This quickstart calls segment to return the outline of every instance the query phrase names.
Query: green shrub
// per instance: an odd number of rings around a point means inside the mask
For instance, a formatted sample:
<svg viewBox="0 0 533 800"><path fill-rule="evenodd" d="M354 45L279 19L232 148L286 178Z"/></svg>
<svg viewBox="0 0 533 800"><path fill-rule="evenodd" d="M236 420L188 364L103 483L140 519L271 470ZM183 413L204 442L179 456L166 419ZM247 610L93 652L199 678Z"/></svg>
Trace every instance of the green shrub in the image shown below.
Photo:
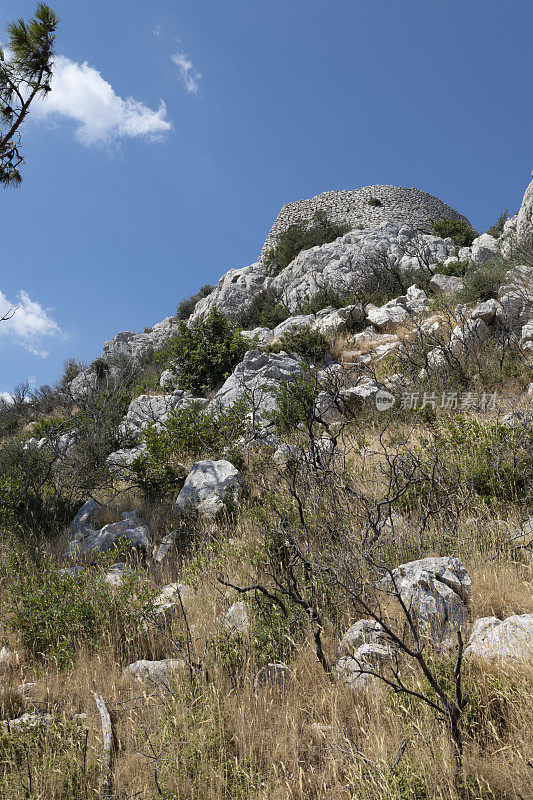
<svg viewBox="0 0 533 800"><path fill-rule="evenodd" d="M447 264L439 264L436 270L437 273L449 276L463 277L471 265L470 262L464 261L458 261L456 262L451 262Z"/></svg>
<svg viewBox="0 0 533 800"><path fill-rule="evenodd" d="M154 365L143 371L143 373L131 390L129 394L132 400L143 394L148 394L152 392L158 393L161 391L160 386L160 369Z"/></svg>
<svg viewBox="0 0 533 800"><path fill-rule="evenodd" d="M292 314L286 306L279 302L272 290L264 290L255 296L246 311L243 311L239 317L239 325L244 329L250 330L256 327L266 327L271 329L287 319Z"/></svg>
<svg viewBox="0 0 533 800"><path fill-rule="evenodd" d="M27 436L39 439L49 436L52 432L62 434L73 428L73 421L71 417L44 416L39 418L36 422L32 424L30 433Z"/></svg>
<svg viewBox="0 0 533 800"><path fill-rule="evenodd" d="M473 303L485 301L492 298L496 298L500 287L509 268L509 264L499 259L495 259L491 261L479 266L470 265L464 276L464 287L458 295L459 302L466 303Z"/></svg>
<svg viewBox="0 0 533 800"><path fill-rule="evenodd" d="M72 516L77 498L64 498L59 491L54 472L50 467L53 455L47 450L32 451L23 449L22 443L12 441L0 448L0 518L3 528L28 543L35 539L49 534L61 529Z"/></svg>
<svg viewBox="0 0 533 800"><path fill-rule="evenodd" d="M81 362L74 358L70 358L64 362L63 367L63 374L59 382L59 386L64 387L77 376L84 367Z"/></svg>
<svg viewBox="0 0 533 800"><path fill-rule="evenodd" d="M458 247L470 246L478 234L466 220L460 219L440 219L431 222L431 227L436 234L442 238L446 238L451 237Z"/></svg>
<svg viewBox="0 0 533 800"><path fill-rule="evenodd" d="M495 238L499 238L503 232L505 223L510 217L508 209L499 215L497 222L493 225L489 226L486 232Z"/></svg>
<svg viewBox="0 0 533 800"><path fill-rule="evenodd" d="M308 327L285 331L277 343L266 348L268 352L279 352L284 351L290 353L296 353L313 362L317 362L322 360L329 349L329 345L325 336L321 333Z"/></svg>
<svg viewBox="0 0 533 800"><path fill-rule="evenodd" d="M533 431L530 426L516 426L511 429L500 426L494 423L484 423L474 419L467 419L461 416L456 416L441 424L438 441L446 457L451 481L460 481L488 503L503 502L527 502L533 479Z"/></svg>
<svg viewBox="0 0 533 800"><path fill-rule="evenodd" d="M314 418L315 403L318 392L317 379L315 374L310 370L302 374L297 374L273 387L271 391L276 404L276 409L267 413L267 417L279 433L286 434L294 434L295 430L303 423L310 424Z"/></svg>
<svg viewBox="0 0 533 800"><path fill-rule="evenodd" d="M312 297L308 303L304 305L299 309L299 313L306 315L309 314L316 314L320 311L330 306L336 309L357 303L359 298L353 293L347 293L341 294L331 289L327 288L319 291Z"/></svg>
<svg viewBox="0 0 533 800"><path fill-rule="evenodd" d="M75 486L80 494L87 496L97 489L107 485L108 475L106 468L106 460L109 454L124 446L124 438L120 427L131 400L131 389L126 382L117 384L113 381L108 384L104 383L100 389L91 394L80 403L81 408L73 419L73 425L76 430L76 447L69 457L61 466L62 474L68 477L71 486Z"/></svg>
<svg viewBox="0 0 533 800"><path fill-rule="evenodd" d="M198 301L202 299L211 293L215 287L209 284L205 284L194 294L187 299L182 300L177 306L176 316L179 320L186 321L191 316Z"/></svg>
<svg viewBox="0 0 533 800"><path fill-rule="evenodd" d="M375 197L370 197L367 201L368 205L372 207L380 207L383 205L382 201Z"/></svg>
<svg viewBox="0 0 533 800"><path fill-rule="evenodd" d="M277 274L287 267L301 251L330 242L342 235L350 230L350 225L330 222L325 212L317 211L314 215L312 224L310 226L303 223L295 223L289 226L278 238L277 245L266 253L265 264L273 268L273 275Z"/></svg>
<svg viewBox="0 0 533 800"><path fill-rule="evenodd" d="M19 635L23 644L35 658L45 661L52 661L62 668L71 666L80 647L96 650L111 644L119 656L132 652L144 635L142 611L153 601L152 594L144 587L135 586L135 574L126 575L119 588L111 588L104 580L106 564L117 557L117 552L101 559L99 567L80 568L77 573L71 574L61 569L50 559L45 559L38 565L14 553L3 570L4 581L11 589L3 593L3 613L7 613L11 629Z"/></svg>
<svg viewBox="0 0 533 800"><path fill-rule="evenodd" d="M90 367L95 373L98 380L104 380L110 372L110 367L109 363L105 361L102 357L98 357L91 363Z"/></svg>
<svg viewBox="0 0 533 800"><path fill-rule="evenodd" d="M309 633L308 618L304 610L294 602L285 598L283 602L288 615L285 615L279 605L258 594L246 596L246 602L252 622L251 627L251 642L257 668L273 662L283 662L288 663L292 659L296 647L305 637Z"/></svg>
<svg viewBox="0 0 533 800"><path fill-rule="evenodd" d="M188 457L195 458L202 456L217 459L223 456L229 457L236 467L242 466L242 459L236 447L232 450L238 439L245 435L247 429L248 403L242 399L226 410L202 410L201 404L194 403L185 408L174 410L169 416L164 428L159 429L152 425L144 431L143 438L146 449L135 461L132 466L132 473L135 484L140 488L147 500L153 501L162 497L169 492L175 490L176 482L183 476L184 470L181 460Z"/></svg>
<svg viewBox="0 0 533 800"><path fill-rule="evenodd" d="M241 360L249 346L237 325L228 321L219 309L213 308L205 319L193 328L187 328L183 322L180 323L177 335L171 339L160 355L160 359L170 362L178 374L177 383L179 388L197 393L207 393L224 381L231 373L235 365Z"/></svg>

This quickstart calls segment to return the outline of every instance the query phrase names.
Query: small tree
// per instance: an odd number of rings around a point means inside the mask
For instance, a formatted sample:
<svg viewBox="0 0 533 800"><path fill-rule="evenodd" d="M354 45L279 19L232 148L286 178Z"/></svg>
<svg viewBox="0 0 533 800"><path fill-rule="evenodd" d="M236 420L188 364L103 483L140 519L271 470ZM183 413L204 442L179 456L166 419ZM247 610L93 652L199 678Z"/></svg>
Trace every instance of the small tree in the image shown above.
<svg viewBox="0 0 533 800"><path fill-rule="evenodd" d="M458 247L469 247L478 235L467 220L463 219L439 219L431 222L431 227L435 233L443 238L451 237Z"/></svg>
<svg viewBox="0 0 533 800"><path fill-rule="evenodd" d="M20 127L28 113L32 102L39 95L46 95L51 89L53 47L58 19L54 12L44 3L39 3L34 17L27 24L22 18L8 25L8 55L0 48L0 183L5 186L18 185L22 182L20 167L25 162L21 150Z"/></svg>
<svg viewBox="0 0 533 800"><path fill-rule="evenodd" d="M168 344L161 354L162 362L172 364L178 375L177 383L180 388L194 392L209 392L228 377L237 363L241 360L249 345L242 335L238 326L228 321L224 314L214 307L204 320L194 327L188 328L183 321L179 323L178 333Z"/></svg>
<svg viewBox="0 0 533 800"><path fill-rule="evenodd" d="M495 238L498 238L502 235L506 221L511 218L508 209L507 209L500 214L496 222L488 227L487 232L489 234Z"/></svg>

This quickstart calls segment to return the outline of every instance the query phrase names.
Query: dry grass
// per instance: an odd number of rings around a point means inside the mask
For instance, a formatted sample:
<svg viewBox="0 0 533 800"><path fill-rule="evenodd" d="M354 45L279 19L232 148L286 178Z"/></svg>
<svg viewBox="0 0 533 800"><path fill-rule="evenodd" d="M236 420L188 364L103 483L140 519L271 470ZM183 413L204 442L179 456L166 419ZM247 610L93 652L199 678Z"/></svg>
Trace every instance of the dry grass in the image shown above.
<svg viewBox="0 0 533 800"><path fill-rule="evenodd" d="M456 798L447 731L423 710L394 699L382 690L360 694L327 680L310 646L303 646L293 664L295 678L284 693L268 687L255 692L251 670L237 691L219 666L195 694L184 677L178 676L170 691L150 690L123 677L119 667L106 651L98 656L83 654L69 673L48 670L39 676L40 695L34 706L53 713L59 720L71 720L75 714L87 714L82 723L87 726L87 787L89 798L96 786L98 761L102 746L100 724L92 692L102 693L111 709L118 747L114 763L114 797L143 797L226 798L303 799L404 798ZM532 681L516 668L488 671L471 665L466 672L476 691L464 758L470 798L526 798L529 790L527 761L533 742L533 711L527 701ZM55 770L82 766L83 750L70 750L39 778L41 789L35 798L66 798ZM1 696L12 712L22 710L9 676ZM405 750L397 766L393 768L404 740ZM22 791L12 798L25 797Z"/></svg>
<svg viewBox="0 0 533 800"><path fill-rule="evenodd" d="M254 512L270 495L278 504L289 502L283 482L261 458L250 457L248 467L249 494L238 514L213 523L185 525L183 545L162 566L139 567L142 583L153 588L178 580L194 588L194 595L184 603L195 652L206 668L200 681L191 685L186 671L178 671L167 690L144 686L124 675L125 648L119 646L122 629L109 629L99 650L80 649L71 668L60 670L25 650L5 619L0 641L19 655L0 669L0 718L11 719L26 711L51 712L56 722L42 738L27 734L21 751L11 735L0 731L0 797L10 800L86 800L97 795L102 745L101 725L93 694L102 693L112 713L117 746L113 764L112 798L179 798L185 800L524 800L531 795L531 755L533 744L532 665L465 665L464 681L471 700L464 717L464 772L459 790L455 782L448 730L428 709L382 687L359 693L328 679L317 660L310 630L303 626L290 662L294 677L284 691L268 685L256 691L253 678L266 659L254 644L255 630L237 646L221 638L216 617L240 596L216 582L221 574L245 583L253 578L261 554L262 526ZM426 553L459 555L473 579L470 619L533 612L532 569L505 543L524 512L512 504L493 506L470 498L457 508L458 528L450 532L437 517L425 531ZM343 444L347 451L346 470L354 488L377 497L384 487L377 418L368 417L367 426L347 428ZM133 491L110 501L101 522L117 519L123 510L139 509L149 524L155 541L177 524L168 504L149 506ZM166 635L154 631L132 659L183 656L174 643L182 641L186 631L181 613L176 610L167 619ZM340 521L326 493L314 486L307 499L321 523L338 526L336 533L357 528L359 512L355 500ZM330 662L337 657L339 637L355 618L353 612L336 600L336 615L325 621L324 648ZM405 528L399 527L396 551L407 556L419 546L409 535L419 519L414 509ZM398 438L410 431L413 444L424 448L424 425L409 426L400 421L391 433ZM20 690L21 683L37 684L29 693ZM234 669L227 653L241 657ZM4 581L3 590L17 591ZM450 669L446 661L438 669Z"/></svg>

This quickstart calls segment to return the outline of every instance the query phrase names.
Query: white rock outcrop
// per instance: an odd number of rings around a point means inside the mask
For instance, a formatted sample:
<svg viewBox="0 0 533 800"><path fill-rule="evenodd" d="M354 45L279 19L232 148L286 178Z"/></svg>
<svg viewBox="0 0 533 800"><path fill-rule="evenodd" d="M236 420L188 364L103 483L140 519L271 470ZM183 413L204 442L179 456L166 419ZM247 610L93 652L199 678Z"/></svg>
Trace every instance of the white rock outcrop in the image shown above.
<svg viewBox="0 0 533 800"><path fill-rule="evenodd" d="M452 240L442 238L384 221L376 227L369 227L362 230L355 229L332 242L301 251L291 263L276 276L269 275L271 271L258 262L244 268L229 270L221 279L213 292L198 302L188 324L193 325L205 317L213 307L217 307L230 319L239 318L261 292L267 291L274 300L285 305L294 314L325 288L341 297L349 295L355 291L368 291L375 289L376 279L385 264L403 273L426 272L426 263L436 269L437 264L456 254L457 249Z"/></svg>
<svg viewBox="0 0 533 800"><path fill-rule="evenodd" d="M204 298L199 300L188 322L188 326L193 326L205 318L213 307L219 308L228 318L233 319L239 316L250 308L253 300L261 291L268 288L269 282L268 276L270 271L266 266L258 261L246 267L230 269L222 276L214 290Z"/></svg>
<svg viewBox="0 0 533 800"><path fill-rule="evenodd" d="M159 395L141 395L131 402L125 417L121 425L121 434L126 437L136 437L148 426L153 424L158 429L162 427L173 410L185 408L194 402L205 405L206 400L195 398L188 392L179 390L171 394Z"/></svg>
<svg viewBox="0 0 533 800"><path fill-rule="evenodd" d="M176 317L171 316L154 325L148 332L136 334L130 331L118 333L113 339L104 343L102 357L108 363L117 357L124 356L134 361L152 351L156 351L163 347L179 331L179 323Z"/></svg>
<svg viewBox="0 0 533 800"><path fill-rule="evenodd" d="M437 273L435 273L432 277L429 283L429 289L437 294L441 293L450 294L460 290L464 288L464 282L461 277L453 276Z"/></svg>
<svg viewBox="0 0 533 800"><path fill-rule="evenodd" d="M374 643L382 645L386 644L386 637L382 627L377 621L370 619L362 619L353 624L345 633L342 638L339 645L339 651L341 655L348 655L353 656L356 651L362 646L370 643Z"/></svg>
<svg viewBox="0 0 533 800"><path fill-rule="evenodd" d="M374 307L369 310L367 314L367 319L379 332L388 333L393 332L415 314L420 313L427 309L429 301L425 292L414 285L408 288L405 296L400 296L380 307Z"/></svg>
<svg viewBox="0 0 533 800"><path fill-rule="evenodd" d="M236 367L210 402L209 409L216 408L225 410L234 405L240 399L245 398L250 401L256 412L262 415L276 409L276 403L271 391L283 381L300 372L305 368L302 359L295 355L290 355L284 352L268 354L258 349L254 349L246 352L243 359Z"/></svg>
<svg viewBox="0 0 533 800"><path fill-rule="evenodd" d="M162 563L167 557L171 551L177 538L179 535L179 530L174 530L163 536L161 540L153 549L153 559L158 563Z"/></svg>

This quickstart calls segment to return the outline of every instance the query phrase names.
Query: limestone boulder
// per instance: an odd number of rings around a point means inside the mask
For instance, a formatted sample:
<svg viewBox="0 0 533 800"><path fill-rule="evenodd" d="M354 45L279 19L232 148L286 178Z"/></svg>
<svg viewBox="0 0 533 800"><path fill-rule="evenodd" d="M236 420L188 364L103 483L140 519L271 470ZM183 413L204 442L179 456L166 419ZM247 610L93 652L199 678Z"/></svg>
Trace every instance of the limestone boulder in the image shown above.
<svg viewBox="0 0 533 800"><path fill-rule="evenodd" d="M171 316L154 325L149 331L137 334L130 331L118 333L113 339L104 343L102 357L106 362L110 362L119 357L125 357L135 362L148 353L155 352L162 348L172 338L177 335L179 328L179 322L176 317Z"/></svg>
<svg viewBox="0 0 533 800"><path fill-rule="evenodd" d="M470 599L471 587L471 580L466 570L459 559L451 557L429 557L401 565L392 572L392 579L385 583L389 591L397 591L405 604L410 609L422 635L438 646L449 647L454 644L456 633L464 629L467 618L467 606ZM397 588L393 589L393 580Z"/></svg>
<svg viewBox="0 0 533 800"><path fill-rule="evenodd" d="M525 351L533 351L533 319L521 327L520 342L521 348Z"/></svg>
<svg viewBox="0 0 533 800"><path fill-rule="evenodd" d="M66 550L66 556L70 558L106 552L121 543L125 543L133 550L140 554L145 554L150 548L150 534L148 526L136 511L133 512L124 512L120 521L108 524L99 529L89 528L84 528L81 535L71 541Z"/></svg>
<svg viewBox="0 0 533 800"><path fill-rule="evenodd" d="M390 301L379 308L373 307L367 312L367 320L381 332L388 333L393 332L415 314L421 313L427 309L429 301L425 292L412 284L408 289L405 295Z"/></svg>
<svg viewBox="0 0 533 800"><path fill-rule="evenodd" d="M196 462L192 467L179 494L174 507L174 513L194 511L205 517L213 517L219 512L223 510L227 501L234 501L239 497L242 490L242 481L240 472L228 461L223 459L218 461L206 460Z"/></svg>
<svg viewBox="0 0 533 800"><path fill-rule="evenodd" d="M449 344L449 349L454 355L458 355L472 347L479 346L490 338L490 332L484 321L480 318L476 319L469 319L463 324L456 325L452 331Z"/></svg>
<svg viewBox="0 0 533 800"><path fill-rule="evenodd" d="M145 453L146 449L144 445L140 445L132 448L125 448L112 452L106 459L106 465L109 471L118 474L127 474L131 472L131 469L137 459Z"/></svg>
<svg viewBox="0 0 533 800"><path fill-rule="evenodd" d="M112 588L118 588L123 585L125 579L133 575L135 571L125 563L121 561L121 563L114 564L107 568L104 578L105 583Z"/></svg>
<svg viewBox="0 0 533 800"><path fill-rule="evenodd" d="M273 336L274 340L280 339L283 335L283 334L301 329L310 328L314 327L316 316L312 314L310 315L300 315L292 316L288 318L273 329Z"/></svg>
<svg viewBox="0 0 533 800"><path fill-rule="evenodd" d="M51 714L39 712L27 712L17 718L3 721L0 724L4 729L11 730L19 728L36 728L38 727L45 728L53 721L53 717Z"/></svg>
<svg viewBox="0 0 533 800"><path fill-rule="evenodd" d="M177 372L174 370L169 368L164 370L161 374L159 384L163 392L170 393L175 389L178 376Z"/></svg>
<svg viewBox="0 0 533 800"><path fill-rule="evenodd" d="M493 324L496 318L500 308L500 305L496 299L490 299L477 305L472 312L470 318L472 320L480 319L487 325Z"/></svg>
<svg viewBox="0 0 533 800"><path fill-rule="evenodd" d="M335 309L331 307L326 308L316 314L313 328L324 335L337 335L341 334L354 325L363 321L365 317L365 312L362 304L352 304L339 309Z"/></svg>
<svg viewBox="0 0 533 800"><path fill-rule="evenodd" d="M526 265L518 265L508 271L500 288L498 295L500 306L497 315L498 320L507 327L518 332L523 325L528 323L533 317L533 270Z"/></svg>
<svg viewBox="0 0 533 800"><path fill-rule="evenodd" d="M251 330L245 330L241 332L242 336L249 341L251 346L256 347L258 346L265 347L269 345L274 337L273 331L265 327L257 327Z"/></svg>
<svg viewBox="0 0 533 800"><path fill-rule="evenodd" d="M477 266L481 266L499 256L500 254L500 246L498 240L493 237L488 233L484 233L473 241L471 248L471 258Z"/></svg>
<svg viewBox="0 0 533 800"><path fill-rule="evenodd" d="M393 332L408 320L410 314L407 308L396 300L393 300L380 307L372 308L367 314L367 320L381 332Z"/></svg>
<svg viewBox="0 0 533 800"><path fill-rule="evenodd" d="M460 277L435 273L432 277L429 283L429 289L436 294L452 294L464 288L464 280Z"/></svg>
<svg viewBox="0 0 533 800"><path fill-rule="evenodd" d="M67 393L70 395L75 402L79 402L90 396L94 392L98 385L98 377L96 372L93 368L89 368L81 371L68 385Z"/></svg>
<svg viewBox="0 0 533 800"><path fill-rule="evenodd" d="M93 498L89 498L80 509L74 518L69 528L69 535L74 539L80 539L97 529L97 522L104 510L103 506Z"/></svg>
<svg viewBox="0 0 533 800"><path fill-rule="evenodd" d="M529 242L533 233L533 179L526 189L521 206L516 217L516 238L519 245L525 244Z"/></svg>
<svg viewBox="0 0 533 800"><path fill-rule="evenodd" d="M358 621L347 630L340 641L339 650L340 654L344 656L353 656L358 649L364 645L372 643L385 647L387 639L382 627L377 621L370 619L363 619Z"/></svg>
<svg viewBox="0 0 533 800"><path fill-rule="evenodd" d="M370 642L360 646L352 655L342 656L336 663L334 667L334 677L355 690L365 690L379 686L379 678L370 673L386 674L387 669L391 663L393 656L390 648L374 642Z"/></svg>
<svg viewBox="0 0 533 800"><path fill-rule="evenodd" d="M153 661L143 659L129 665L124 669L123 674L125 678L130 677L134 679L138 682L149 687L160 687L167 688L171 683L174 674L182 672L186 669L186 662L180 659L168 659Z"/></svg>
<svg viewBox="0 0 533 800"><path fill-rule="evenodd" d="M504 620L493 617L480 618L474 623L471 634L464 652L465 658L473 658L493 662L505 662L530 661L533 657L533 614L512 615Z"/></svg>
<svg viewBox="0 0 533 800"><path fill-rule="evenodd" d="M237 269L231 269L222 276L214 290L196 304L194 311L187 324L191 327L196 325L202 320L206 318L212 308L219 308L228 319L236 319L249 309L255 297L262 291L267 289L270 282L269 277L270 269L260 262L256 262L248 266Z"/></svg>
<svg viewBox="0 0 533 800"><path fill-rule="evenodd" d="M155 562L162 563L168 556L172 549L179 534L179 530L174 530L162 537L161 541L155 546L154 546L152 555Z"/></svg>
<svg viewBox="0 0 533 800"><path fill-rule="evenodd" d="M384 389L383 385L379 383L369 376L366 376L359 379L355 385L344 389L341 389L339 393L342 400L350 410L355 411L365 405L374 403L378 392Z"/></svg>

